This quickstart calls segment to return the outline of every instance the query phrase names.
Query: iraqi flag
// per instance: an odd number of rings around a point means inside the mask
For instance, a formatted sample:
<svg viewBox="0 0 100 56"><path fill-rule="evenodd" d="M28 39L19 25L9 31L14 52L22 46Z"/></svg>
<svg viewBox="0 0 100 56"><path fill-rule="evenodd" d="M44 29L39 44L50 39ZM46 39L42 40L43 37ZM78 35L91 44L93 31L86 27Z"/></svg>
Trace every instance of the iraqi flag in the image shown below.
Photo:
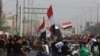
<svg viewBox="0 0 100 56"><path fill-rule="evenodd" d="M46 34L45 23L45 19L43 17L43 23L38 27L37 34L39 35L40 39L45 39L46 38Z"/></svg>
<svg viewBox="0 0 100 56"><path fill-rule="evenodd" d="M47 15L50 22L51 27L50 27L49 31L50 29L51 35L53 35L54 37L55 33L55 25L54 21L53 12L52 6L50 6L47 11Z"/></svg>
<svg viewBox="0 0 100 56"><path fill-rule="evenodd" d="M66 22L62 23L62 28L65 29L72 28L72 22Z"/></svg>

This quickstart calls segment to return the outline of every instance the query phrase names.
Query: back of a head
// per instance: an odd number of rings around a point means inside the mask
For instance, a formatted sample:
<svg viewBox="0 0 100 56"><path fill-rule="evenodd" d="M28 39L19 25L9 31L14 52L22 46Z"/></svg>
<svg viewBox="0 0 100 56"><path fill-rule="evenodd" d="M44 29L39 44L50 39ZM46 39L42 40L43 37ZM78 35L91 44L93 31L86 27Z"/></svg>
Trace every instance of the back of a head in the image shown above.
<svg viewBox="0 0 100 56"><path fill-rule="evenodd" d="M67 41L63 41L64 45L68 45L68 42Z"/></svg>
<svg viewBox="0 0 100 56"><path fill-rule="evenodd" d="M13 41L12 38L9 38L9 43L11 43Z"/></svg>
<svg viewBox="0 0 100 56"><path fill-rule="evenodd" d="M17 36L16 38L16 42L22 39L20 36Z"/></svg>
<svg viewBox="0 0 100 56"><path fill-rule="evenodd" d="M43 42L44 44L48 44L48 43L45 39Z"/></svg>

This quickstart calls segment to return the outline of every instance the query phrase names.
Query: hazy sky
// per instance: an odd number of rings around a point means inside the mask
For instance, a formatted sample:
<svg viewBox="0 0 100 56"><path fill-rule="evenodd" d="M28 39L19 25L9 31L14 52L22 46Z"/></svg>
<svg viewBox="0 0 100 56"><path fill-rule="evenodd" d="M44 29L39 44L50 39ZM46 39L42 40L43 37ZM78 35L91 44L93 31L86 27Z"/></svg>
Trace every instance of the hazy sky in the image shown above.
<svg viewBox="0 0 100 56"><path fill-rule="evenodd" d="M92 10L91 17L92 21L96 21L96 16L97 12L96 14L97 8L97 4L98 2L99 4L100 0L30 0L30 6L33 4L34 7L41 7L48 8L51 4L53 6L54 14L55 22L57 23L61 23L67 21L73 21L73 24L77 24L75 23L78 15L79 23L83 23L84 25L84 21L86 18L88 22L89 21L90 15L90 8L92 8L91 12ZM16 6L15 8L16 4L16 0L3 0L3 9L5 13L9 13L10 12L15 13L16 11ZM21 5L23 5L23 0L19 0L19 5L23 6ZM26 7L27 5L28 2L27 1L29 0L26 0ZM85 15L86 13L86 17L85 19ZM80 21L81 20L83 21Z"/></svg>

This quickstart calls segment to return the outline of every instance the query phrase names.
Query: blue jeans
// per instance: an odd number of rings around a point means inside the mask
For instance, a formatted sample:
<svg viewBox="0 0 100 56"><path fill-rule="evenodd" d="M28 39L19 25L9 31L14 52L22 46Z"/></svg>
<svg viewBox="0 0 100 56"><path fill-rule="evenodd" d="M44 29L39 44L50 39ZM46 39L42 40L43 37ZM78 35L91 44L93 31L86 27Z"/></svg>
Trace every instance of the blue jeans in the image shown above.
<svg viewBox="0 0 100 56"><path fill-rule="evenodd" d="M22 56L22 54L20 54L14 53L14 56Z"/></svg>
<svg viewBox="0 0 100 56"><path fill-rule="evenodd" d="M40 52L38 53L37 54L36 56L49 56L45 53Z"/></svg>
<svg viewBox="0 0 100 56"><path fill-rule="evenodd" d="M58 55L57 51L53 50L52 51L52 56L58 56Z"/></svg>

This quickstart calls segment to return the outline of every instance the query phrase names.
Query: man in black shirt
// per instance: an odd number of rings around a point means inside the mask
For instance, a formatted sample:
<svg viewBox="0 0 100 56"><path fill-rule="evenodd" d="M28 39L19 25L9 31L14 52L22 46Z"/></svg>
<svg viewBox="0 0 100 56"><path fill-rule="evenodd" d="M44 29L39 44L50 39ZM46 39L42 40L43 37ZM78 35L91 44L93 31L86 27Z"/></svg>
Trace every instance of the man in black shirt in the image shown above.
<svg viewBox="0 0 100 56"><path fill-rule="evenodd" d="M55 45L57 42L55 39L51 44L52 52L52 56L57 56L58 54L57 53L57 49Z"/></svg>
<svg viewBox="0 0 100 56"><path fill-rule="evenodd" d="M68 43L66 42L64 42L64 47L63 45L61 49L62 51L62 55L60 56L66 56L70 54L69 47L68 48Z"/></svg>
<svg viewBox="0 0 100 56"><path fill-rule="evenodd" d="M20 39L17 39L16 43L14 43L13 48L14 52L14 56L20 56L25 55L24 50L22 44L22 38L18 38Z"/></svg>
<svg viewBox="0 0 100 56"><path fill-rule="evenodd" d="M4 56L5 52L4 51L5 46L5 42L3 37L0 37L0 56Z"/></svg>
<svg viewBox="0 0 100 56"><path fill-rule="evenodd" d="M7 52L7 56L12 56L13 48L12 50L13 46L12 39L9 39L9 43L6 44Z"/></svg>

